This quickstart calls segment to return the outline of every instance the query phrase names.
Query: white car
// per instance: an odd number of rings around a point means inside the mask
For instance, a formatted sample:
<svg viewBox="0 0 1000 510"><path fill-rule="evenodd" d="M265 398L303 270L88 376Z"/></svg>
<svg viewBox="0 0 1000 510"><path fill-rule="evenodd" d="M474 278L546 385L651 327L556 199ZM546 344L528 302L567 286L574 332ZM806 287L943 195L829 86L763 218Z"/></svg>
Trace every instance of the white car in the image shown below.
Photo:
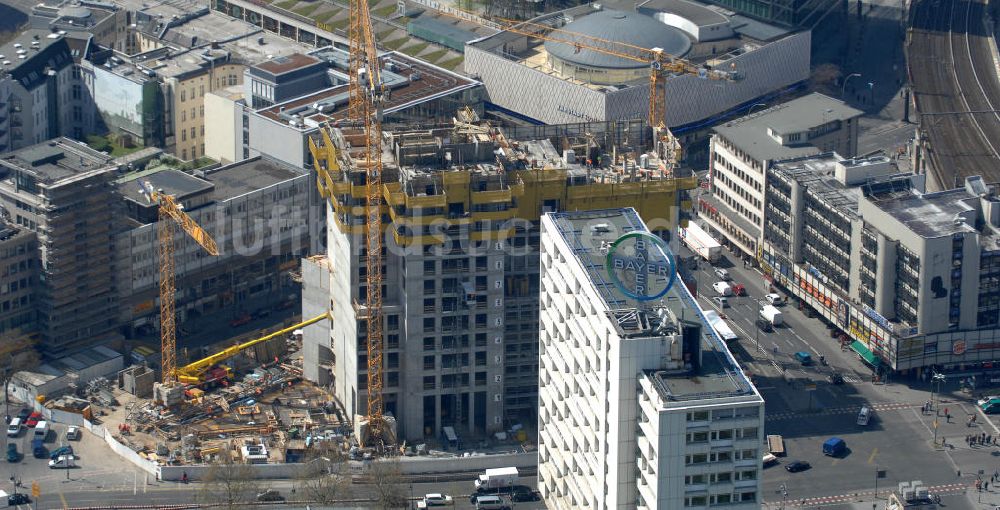
<svg viewBox="0 0 1000 510"><path fill-rule="evenodd" d="M764 296L768 304L777 306L783 303L783 298L778 294L774 293L770 293Z"/></svg>
<svg viewBox="0 0 1000 510"><path fill-rule="evenodd" d="M729 281L731 278L727 270L722 268L715 268L714 271L717 276L722 280L725 281Z"/></svg>
<svg viewBox="0 0 1000 510"><path fill-rule="evenodd" d="M66 435L66 440L79 440L81 436L80 428L76 426L71 426L67 428Z"/></svg>
<svg viewBox="0 0 1000 510"><path fill-rule="evenodd" d="M424 496L423 500L418 501L417 508L426 508L434 506L442 506L449 505L453 502L451 496L438 493L431 493Z"/></svg>

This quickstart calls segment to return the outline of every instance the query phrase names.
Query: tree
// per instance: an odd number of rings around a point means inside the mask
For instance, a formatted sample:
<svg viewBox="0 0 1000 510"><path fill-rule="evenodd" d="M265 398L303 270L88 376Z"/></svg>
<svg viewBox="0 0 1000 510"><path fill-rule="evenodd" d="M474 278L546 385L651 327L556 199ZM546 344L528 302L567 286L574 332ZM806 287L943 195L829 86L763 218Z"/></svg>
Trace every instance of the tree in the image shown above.
<svg viewBox="0 0 1000 510"><path fill-rule="evenodd" d="M303 466L299 474L297 485L300 498L326 505L349 498L351 481L345 463L346 459L334 441L323 441L315 444L310 451L309 459Z"/></svg>
<svg viewBox="0 0 1000 510"><path fill-rule="evenodd" d="M260 489L253 469L248 465L240 463L234 460L232 451L221 451L219 462L210 466L206 471L201 488L197 496L199 503L208 504L231 510L255 501L256 496Z"/></svg>
<svg viewBox="0 0 1000 510"><path fill-rule="evenodd" d="M384 510L408 507L408 501L403 487L401 466L398 458L384 458L368 462L366 466L366 474L374 493L376 507Z"/></svg>
<svg viewBox="0 0 1000 510"><path fill-rule="evenodd" d="M5 414L9 416L8 385L14 373L22 369L31 369L37 367L40 363L40 356L36 348L36 341L17 330L0 335L0 380L5 390L4 400L5 408Z"/></svg>

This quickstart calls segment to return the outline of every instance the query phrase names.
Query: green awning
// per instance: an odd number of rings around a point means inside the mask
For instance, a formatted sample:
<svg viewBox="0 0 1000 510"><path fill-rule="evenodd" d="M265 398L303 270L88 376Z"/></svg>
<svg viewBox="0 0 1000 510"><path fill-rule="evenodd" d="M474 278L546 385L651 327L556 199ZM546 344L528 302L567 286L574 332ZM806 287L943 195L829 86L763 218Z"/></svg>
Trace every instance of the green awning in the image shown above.
<svg viewBox="0 0 1000 510"><path fill-rule="evenodd" d="M851 349L855 351L864 361L875 367L879 367L881 360L860 341L855 340L851 345Z"/></svg>

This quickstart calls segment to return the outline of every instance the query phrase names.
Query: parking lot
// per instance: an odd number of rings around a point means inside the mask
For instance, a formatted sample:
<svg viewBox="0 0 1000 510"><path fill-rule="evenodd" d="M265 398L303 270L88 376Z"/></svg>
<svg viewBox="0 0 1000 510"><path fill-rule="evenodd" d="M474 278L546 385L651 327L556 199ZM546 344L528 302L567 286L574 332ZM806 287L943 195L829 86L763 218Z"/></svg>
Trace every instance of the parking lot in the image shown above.
<svg viewBox="0 0 1000 510"><path fill-rule="evenodd" d="M115 454L103 440L84 430L80 433L80 440L66 442L66 425L51 423L50 430L45 439L45 446L50 453L63 445L71 445L74 451L76 468L68 469L49 469L49 457L35 458L32 454L31 443L34 431L24 430L16 437L3 436L3 451L7 452L8 444L15 444L19 455L18 462L9 462L4 458L6 473L0 480L0 488L9 493L14 491L14 482L21 482L17 492L31 492L32 482L38 482L42 495L41 500L50 502L47 506L62 506L54 503L60 499L60 493L82 490L99 490L111 488L131 488L135 486L141 491L146 477L129 463ZM16 415L19 408L11 406L11 414Z"/></svg>

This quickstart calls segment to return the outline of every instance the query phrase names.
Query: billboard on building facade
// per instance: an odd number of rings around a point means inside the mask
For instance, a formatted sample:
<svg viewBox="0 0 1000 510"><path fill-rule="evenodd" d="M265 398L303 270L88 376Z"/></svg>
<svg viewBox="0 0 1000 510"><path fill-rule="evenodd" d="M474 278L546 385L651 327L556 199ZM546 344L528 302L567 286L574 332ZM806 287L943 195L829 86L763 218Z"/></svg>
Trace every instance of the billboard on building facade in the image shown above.
<svg viewBox="0 0 1000 510"><path fill-rule="evenodd" d="M106 125L113 130L123 130L136 136L140 141L144 138L143 123L143 85L111 71L101 66L95 66L95 81L94 92L96 105Z"/></svg>

